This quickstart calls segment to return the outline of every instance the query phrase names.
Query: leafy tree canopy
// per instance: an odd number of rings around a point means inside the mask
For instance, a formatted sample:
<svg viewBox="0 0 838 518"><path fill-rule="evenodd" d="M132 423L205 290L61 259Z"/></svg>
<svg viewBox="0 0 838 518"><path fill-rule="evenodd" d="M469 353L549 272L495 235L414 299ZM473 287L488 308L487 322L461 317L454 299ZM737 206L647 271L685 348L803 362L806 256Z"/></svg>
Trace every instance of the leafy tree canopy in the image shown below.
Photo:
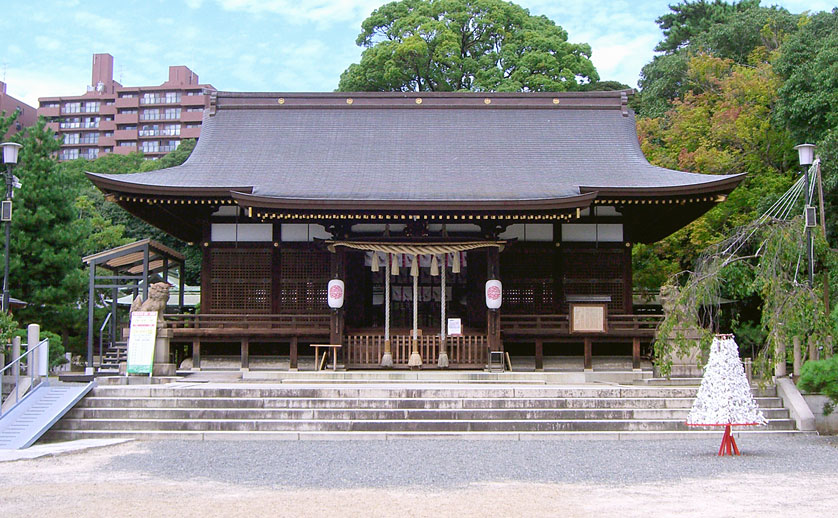
<svg viewBox="0 0 838 518"><path fill-rule="evenodd" d="M641 93L634 102L635 107L642 116L660 117L670 108L672 101L699 86L693 83L687 75L687 64L691 56L700 53L712 54L717 57L730 59L739 64L756 65L755 60L768 60L774 51L778 49L786 36L797 30L797 17L778 7L760 7L758 1L747 0L732 4L717 0L713 2L685 2L669 7L673 12L657 19L665 36L655 49L663 52L642 68L639 83Z"/></svg>
<svg viewBox="0 0 838 518"><path fill-rule="evenodd" d="M544 16L534 16L520 6L499 0L401 0L383 5L364 20L357 44L365 48L360 64L352 64L341 76L338 91L555 91L578 90L582 84L598 81L599 77L590 59L590 45L568 43L566 31Z"/></svg>
<svg viewBox="0 0 838 518"><path fill-rule="evenodd" d="M838 127L838 7L830 13L823 12L801 19L801 29L789 38L775 63L776 70L785 80L779 91L780 96L775 117L790 129L798 141L815 141L825 138L828 132Z"/></svg>

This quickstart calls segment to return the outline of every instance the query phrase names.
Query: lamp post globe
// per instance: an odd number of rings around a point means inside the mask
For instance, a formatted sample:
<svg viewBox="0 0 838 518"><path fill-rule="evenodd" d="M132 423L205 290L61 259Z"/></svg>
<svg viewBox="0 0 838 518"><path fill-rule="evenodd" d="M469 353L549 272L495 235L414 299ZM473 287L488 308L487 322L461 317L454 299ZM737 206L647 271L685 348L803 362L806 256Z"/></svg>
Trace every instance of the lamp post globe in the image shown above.
<svg viewBox="0 0 838 518"><path fill-rule="evenodd" d="M804 192L805 198L804 219L807 219L807 215L810 211L811 199L810 190L809 167L814 161L814 154L816 146L812 144L805 143L795 146L794 149L798 151L799 161L804 177ZM813 284L814 273L813 242L810 222L806 220L806 239L808 266L808 277L809 287L812 288Z"/></svg>
<svg viewBox="0 0 838 518"><path fill-rule="evenodd" d="M11 213L11 201L13 193L14 183L14 177L12 173L13 167L17 164L19 152L23 145L12 142L5 142L0 145L2 149L3 161L6 166L4 169L4 176L6 189L5 196L2 207L2 219L5 224L5 240L4 269L2 303L2 311L7 312L9 308L9 288L8 284L9 270L10 233Z"/></svg>

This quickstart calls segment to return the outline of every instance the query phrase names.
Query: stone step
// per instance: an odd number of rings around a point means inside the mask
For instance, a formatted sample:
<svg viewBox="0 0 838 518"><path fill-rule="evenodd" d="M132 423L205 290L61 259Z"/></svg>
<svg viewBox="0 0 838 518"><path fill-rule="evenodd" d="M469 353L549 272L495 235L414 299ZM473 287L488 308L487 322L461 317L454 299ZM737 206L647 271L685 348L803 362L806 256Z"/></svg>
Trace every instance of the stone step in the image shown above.
<svg viewBox="0 0 838 518"><path fill-rule="evenodd" d="M170 408L76 408L67 413L67 417L73 419L112 419L127 418L131 419L230 420L370 420L482 420L486 421L509 420L602 420L606 419L635 420L654 420L669 419L686 420L690 409L613 409L609 408L587 409L429 409L422 408L406 409L291 409L217 408L206 409ZM784 409L763 409L763 413L768 420L788 418L788 412Z"/></svg>
<svg viewBox="0 0 838 518"><path fill-rule="evenodd" d="M150 431L92 430L83 432L68 430L54 430L49 433L49 439L55 441L64 441L82 438L108 439L169 440L317 440L321 441L346 440L407 440L411 439L436 440L492 440L496 441L561 440L669 440L720 439L722 435L722 430L691 429L674 431L576 431L554 432L418 432L402 431L380 432L343 432L339 431L325 432L316 431L310 432L303 431L297 432L282 431L264 432ZM738 429L734 428L733 433L737 440L758 435L808 436L814 433L794 430Z"/></svg>
<svg viewBox="0 0 838 518"><path fill-rule="evenodd" d="M54 427L57 432L101 430L140 431L174 431L185 432L208 431L243 432L288 431L343 431L364 432L368 431L493 432L503 431L508 432L623 431L685 431L689 429L682 420L633 420L619 419L597 420L537 420L533 419L517 420L328 420L266 420L144 419L80 419L64 418ZM794 420L780 419L771 422L767 428L773 430L792 430L795 426Z"/></svg>
<svg viewBox="0 0 838 518"><path fill-rule="evenodd" d="M181 384L169 384L160 386L98 386L92 396L165 397L203 397L310 398L317 397L340 398L505 398L513 397L526 398L542 398L546 397L563 398L594 397L612 399L649 397L654 398L695 398L698 388L680 387L649 388L645 387L602 387L570 386L566 387L544 386L533 387L516 385L496 386L407 386L403 385L383 386L295 386L245 387L203 387L197 384L186 386L171 386Z"/></svg>
<svg viewBox="0 0 838 518"><path fill-rule="evenodd" d="M234 398L225 397L208 398L173 397L169 398L116 396L94 396L85 398L76 408L187 408L191 409L210 408L289 408L312 409L406 409L415 408L438 409L511 409L544 408L593 409L602 408L604 404L613 409L640 409L651 408L690 409L695 398L638 398L610 399L605 402L599 398L412 398L408 399L390 398L257 398L250 397ZM764 408L782 408L782 401L778 398L756 398L757 404Z"/></svg>

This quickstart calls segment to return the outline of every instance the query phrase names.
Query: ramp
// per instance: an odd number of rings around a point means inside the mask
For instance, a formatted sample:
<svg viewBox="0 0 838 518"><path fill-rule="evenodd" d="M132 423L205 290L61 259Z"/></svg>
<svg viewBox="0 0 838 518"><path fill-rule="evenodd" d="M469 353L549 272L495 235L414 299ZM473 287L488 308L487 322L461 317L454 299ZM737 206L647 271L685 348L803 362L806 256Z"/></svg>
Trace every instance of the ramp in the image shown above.
<svg viewBox="0 0 838 518"><path fill-rule="evenodd" d="M15 408L0 419L0 449L20 449L29 447L95 386L95 382L83 383L54 383L49 384L45 383L38 386Z"/></svg>

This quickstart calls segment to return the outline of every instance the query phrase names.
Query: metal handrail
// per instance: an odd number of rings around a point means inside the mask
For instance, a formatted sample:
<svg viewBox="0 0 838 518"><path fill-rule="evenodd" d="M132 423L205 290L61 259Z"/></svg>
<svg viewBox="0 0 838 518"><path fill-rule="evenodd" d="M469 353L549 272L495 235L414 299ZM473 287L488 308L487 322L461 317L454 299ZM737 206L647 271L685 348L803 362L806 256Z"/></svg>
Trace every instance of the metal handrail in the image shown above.
<svg viewBox="0 0 838 518"><path fill-rule="evenodd" d="M30 348L27 344L27 351L11 362L0 370L0 383L1 383L6 370L11 369L17 364L17 368L14 368L14 375L15 385L14 389L15 397L15 404L5 411L3 409L3 405L5 401L0 402L0 419L7 413L11 411L27 398L38 387L32 388L37 377L35 371L32 367L32 363L27 357L27 374L30 379L29 389L21 398L20 393L20 367L24 358L46 344L47 348L49 339L44 339L35 346ZM11 392L7 398L11 398Z"/></svg>
<svg viewBox="0 0 838 518"><path fill-rule="evenodd" d="M103 322L100 328L99 333L99 340L100 364L99 362L100 368L103 361L103 331L112 316L112 312L109 312Z"/></svg>

